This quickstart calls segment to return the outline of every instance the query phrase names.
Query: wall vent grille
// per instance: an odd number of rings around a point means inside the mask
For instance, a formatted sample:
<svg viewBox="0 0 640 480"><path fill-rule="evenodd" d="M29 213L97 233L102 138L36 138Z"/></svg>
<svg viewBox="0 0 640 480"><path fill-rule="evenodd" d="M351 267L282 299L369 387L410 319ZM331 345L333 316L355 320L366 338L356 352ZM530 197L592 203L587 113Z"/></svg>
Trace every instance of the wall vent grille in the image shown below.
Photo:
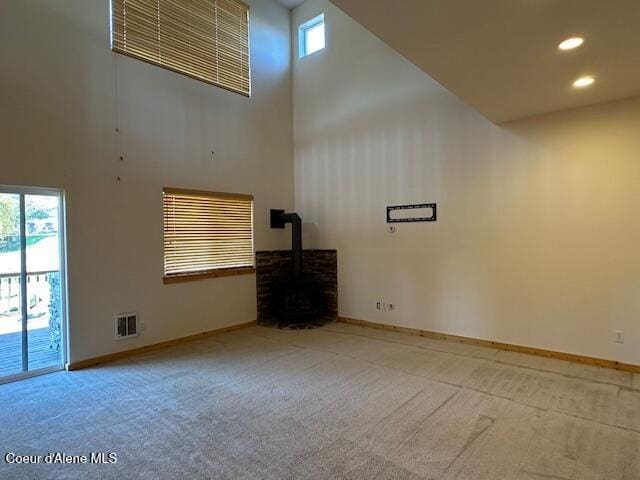
<svg viewBox="0 0 640 480"><path fill-rule="evenodd" d="M137 313L133 312L118 314L115 320L115 336L116 340L138 337L139 333L139 318Z"/></svg>

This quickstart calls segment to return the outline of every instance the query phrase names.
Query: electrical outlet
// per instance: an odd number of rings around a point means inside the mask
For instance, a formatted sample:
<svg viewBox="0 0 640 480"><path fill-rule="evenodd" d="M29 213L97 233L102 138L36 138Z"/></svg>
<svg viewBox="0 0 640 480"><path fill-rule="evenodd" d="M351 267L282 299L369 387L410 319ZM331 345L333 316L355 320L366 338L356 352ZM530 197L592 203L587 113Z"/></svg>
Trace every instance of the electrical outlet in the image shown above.
<svg viewBox="0 0 640 480"><path fill-rule="evenodd" d="M376 308L377 310L381 310L381 303L379 300L376 304Z"/></svg>
<svg viewBox="0 0 640 480"><path fill-rule="evenodd" d="M617 331L614 331L614 342L617 343L624 343L624 331L619 330L615 330Z"/></svg>

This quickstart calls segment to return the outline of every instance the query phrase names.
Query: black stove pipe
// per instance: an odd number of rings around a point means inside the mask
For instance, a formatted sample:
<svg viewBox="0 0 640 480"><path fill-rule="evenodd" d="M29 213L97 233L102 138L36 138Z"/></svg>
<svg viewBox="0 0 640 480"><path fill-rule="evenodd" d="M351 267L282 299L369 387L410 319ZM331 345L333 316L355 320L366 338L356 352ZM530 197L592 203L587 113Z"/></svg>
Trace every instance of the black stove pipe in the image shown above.
<svg viewBox="0 0 640 480"><path fill-rule="evenodd" d="M300 278L302 271L302 236L301 217L296 213L284 213L284 210L275 210L271 209L271 228L284 228L285 223L291 223L292 227L292 257L293 269L295 278Z"/></svg>

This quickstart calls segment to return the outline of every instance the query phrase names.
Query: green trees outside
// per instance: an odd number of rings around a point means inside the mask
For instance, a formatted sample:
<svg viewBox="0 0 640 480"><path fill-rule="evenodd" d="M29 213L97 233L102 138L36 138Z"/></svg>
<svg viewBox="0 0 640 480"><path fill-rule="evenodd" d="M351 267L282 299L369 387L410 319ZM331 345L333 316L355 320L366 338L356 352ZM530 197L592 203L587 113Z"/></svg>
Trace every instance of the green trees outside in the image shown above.
<svg viewBox="0 0 640 480"><path fill-rule="evenodd" d="M0 253L11 252L15 251L19 249L19 204L15 199L15 195L8 195L0 194ZM52 217L53 213L50 204L48 204L46 199L43 200L36 197L28 198L25 206L26 210L26 218L31 221L36 220L45 220ZM32 226L28 231L27 244L31 245L47 237L47 231L40 231Z"/></svg>
<svg viewBox="0 0 640 480"><path fill-rule="evenodd" d="M0 195L0 243L8 236L15 233L18 227L17 223L18 219L15 202L13 202L9 196Z"/></svg>

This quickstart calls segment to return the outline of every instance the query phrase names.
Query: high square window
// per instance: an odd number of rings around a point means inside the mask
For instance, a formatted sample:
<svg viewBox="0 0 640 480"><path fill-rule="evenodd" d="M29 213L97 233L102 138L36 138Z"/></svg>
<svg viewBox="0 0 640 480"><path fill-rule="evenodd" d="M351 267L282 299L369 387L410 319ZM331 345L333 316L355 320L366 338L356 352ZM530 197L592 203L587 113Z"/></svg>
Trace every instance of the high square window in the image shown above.
<svg viewBox="0 0 640 480"><path fill-rule="evenodd" d="M325 27L324 14L322 14L300 25L298 32L299 54L299 58L301 58L312 54L325 48Z"/></svg>

